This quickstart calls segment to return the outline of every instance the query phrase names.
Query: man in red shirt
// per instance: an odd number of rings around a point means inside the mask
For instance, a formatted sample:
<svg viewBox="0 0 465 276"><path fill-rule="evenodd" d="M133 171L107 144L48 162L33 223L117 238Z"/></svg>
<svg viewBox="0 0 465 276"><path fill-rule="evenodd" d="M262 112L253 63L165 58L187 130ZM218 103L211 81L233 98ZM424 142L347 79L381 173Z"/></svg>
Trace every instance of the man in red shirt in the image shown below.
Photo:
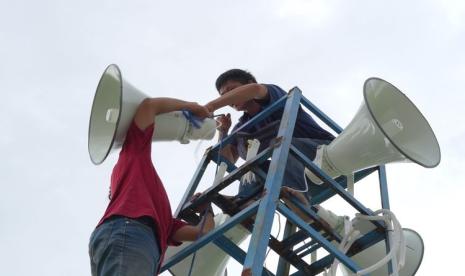
<svg viewBox="0 0 465 276"><path fill-rule="evenodd" d="M210 206L205 207L204 221L194 226L172 217L169 201L163 185L151 161L151 148L152 136L156 127L154 120L158 114L179 110L188 110L198 117L203 118L209 116L209 111L204 107L195 103L169 98L153 98L144 100L139 106L129 128L117 162L111 176L110 202L104 215L91 235L89 246L89 251L92 275L119 275L150 276L157 275L165 252L168 245L178 245L183 241L192 241L214 228L213 213Z"/></svg>

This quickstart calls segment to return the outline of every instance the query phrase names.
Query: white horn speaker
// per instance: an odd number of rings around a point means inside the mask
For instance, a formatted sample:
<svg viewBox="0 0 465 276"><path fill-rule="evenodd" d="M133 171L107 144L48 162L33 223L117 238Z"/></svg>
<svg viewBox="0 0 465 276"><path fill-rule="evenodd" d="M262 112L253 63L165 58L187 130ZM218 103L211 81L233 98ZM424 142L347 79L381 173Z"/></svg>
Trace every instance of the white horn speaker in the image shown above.
<svg viewBox="0 0 465 276"><path fill-rule="evenodd" d="M422 262L424 251L424 244L420 235L415 230L404 228L402 229L406 244L405 259L405 263L398 273L399 276L411 276L415 275ZM385 240L383 239L377 243L358 253L350 258L362 269L372 266L386 256L386 251ZM369 274L370 276L389 276L387 263L383 265ZM364 227L359 227L362 225L355 225L354 227L360 230L364 234L373 229L371 222L363 222ZM344 276L355 276L357 275L344 266L340 266Z"/></svg>
<svg viewBox="0 0 465 276"><path fill-rule="evenodd" d="M88 141L88 149L90 157L93 163L97 165L102 163L111 151L120 148L124 141L126 133L139 105L147 96L122 78L121 72L117 65L112 64L107 67L100 80L94 97L89 124ZM182 143L187 143L191 140L206 139L211 139L215 136L216 124L215 119L207 118L202 121L199 128L194 127L181 111L176 111L155 116L155 129L152 141L171 141L176 140Z"/></svg>
<svg viewBox="0 0 465 276"><path fill-rule="evenodd" d="M213 243L209 243L197 251L195 252L196 256L193 265L191 275L212 276L222 276L226 275L225 272L226 266L230 258L231 257ZM239 224L225 232L224 236L237 245L240 245L247 237L251 233L241 225ZM193 256L193 253L169 269L172 274L176 276L180 276L189 275L190 268ZM165 262L167 260L181 250L191 244L191 242L184 242L183 244L177 247L168 247L165 257ZM214 217L215 227L217 227L225 222L230 218L227 214L219 213Z"/></svg>
<svg viewBox="0 0 465 276"><path fill-rule="evenodd" d="M334 178L341 175L347 175L362 169L392 162L413 162L425 167L430 168L437 166L440 161L440 148L434 133L426 119L412 102L398 89L391 84L379 78L370 78L365 81L363 92L364 101L353 119L338 137L328 145L322 145L317 151L314 161L325 173ZM321 180L308 169L305 170L306 174L314 183L321 184Z"/></svg>

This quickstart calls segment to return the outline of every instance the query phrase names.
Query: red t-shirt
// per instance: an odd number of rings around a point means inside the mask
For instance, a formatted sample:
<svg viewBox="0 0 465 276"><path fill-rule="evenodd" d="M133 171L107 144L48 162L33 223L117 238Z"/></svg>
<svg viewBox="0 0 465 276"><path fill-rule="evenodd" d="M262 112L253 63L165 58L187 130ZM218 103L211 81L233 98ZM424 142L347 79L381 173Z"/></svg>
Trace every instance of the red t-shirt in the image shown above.
<svg viewBox="0 0 465 276"><path fill-rule="evenodd" d="M132 122L126 135L125 141L122 148L117 162L113 170L111 177L111 200L99 225L106 219L113 215L120 215L132 218L147 216L151 217L155 222L161 254L160 265L168 245L180 245L181 243L171 239L176 231L187 224L185 222L172 217L170 205L167 194L161 181L153 165L151 158L151 149L152 137L154 130L154 123L144 130L140 130L136 124Z"/></svg>

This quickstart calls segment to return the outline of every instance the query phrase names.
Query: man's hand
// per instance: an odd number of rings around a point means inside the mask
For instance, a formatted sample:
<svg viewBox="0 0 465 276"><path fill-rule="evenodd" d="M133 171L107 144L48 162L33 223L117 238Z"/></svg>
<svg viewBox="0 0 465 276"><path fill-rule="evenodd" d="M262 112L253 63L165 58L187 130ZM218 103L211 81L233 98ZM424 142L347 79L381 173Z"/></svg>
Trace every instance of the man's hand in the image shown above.
<svg viewBox="0 0 465 276"><path fill-rule="evenodd" d="M207 109L207 107L200 105L197 103L193 102L188 106L188 110L192 112L193 114L201 119L208 117L210 117L212 113Z"/></svg>
<svg viewBox="0 0 465 276"><path fill-rule="evenodd" d="M203 106L206 108L208 108L206 109L210 111L208 112L214 113L216 110L211 103L209 103Z"/></svg>
<svg viewBox="0 0 465 276"><path fill-rule="evenodd" d="M248 269L244 269L241 274L241 276L252 276L252 272L251 268L246 268Z"/></svg>
<svg viewBox="0 0 465 276"><path fill-rule="evenodd" d="M198 207L196 211L204 214L201 221L196 225L187 225L181 228L174 234L173 239L180 242L185 241L193 241L201 237L210 231L215 227L214 216L210 203L205 203ZM196 193L191 197L190 202L194 201L202 195L202 193ZM212 211L204 211L209 209Z"/></svg>
<svg viewBox="0 0 465 276"><path fill-rule="evenodd" d="M229 112L227 115L222 115L216 119L218 126L218 130L224 134L227 134L231 126L231 117Z"/></svg>
<svg viewBox="0 0 465 276"><path fill-rule="evenodd" d="M207 202L199 206L195 209L195 211L201 214L205 212L205 210L210 209L212 210L211 204ZM200 192L195 194L190 198L190 202L194 202L197 199L203 194L201 193Z"/></svg>

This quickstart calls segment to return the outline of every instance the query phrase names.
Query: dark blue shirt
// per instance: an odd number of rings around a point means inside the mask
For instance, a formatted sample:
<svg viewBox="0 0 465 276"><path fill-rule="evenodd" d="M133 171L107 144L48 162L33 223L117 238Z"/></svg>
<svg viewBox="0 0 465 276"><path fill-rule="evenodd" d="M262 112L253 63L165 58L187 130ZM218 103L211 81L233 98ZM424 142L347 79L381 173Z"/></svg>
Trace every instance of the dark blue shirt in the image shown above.
<svg viewBox="0 0 465 276"><path fill-rule="evenodd" d="M241 158L245 159L247 151L245 143L248 139L257 139L261 142L259 152L268 147L271 140L277 135L279 128L279 124L283 114L284 106L262 120L246 130L242 130L235 140L231 143L237 146L238 152ZM296 138L308 138L322 140L333 140L334 136L330 133L319 126L311 116L302 109L302 107L299 107L296 123L293 135ZM268 95L266 98L259 100L255 100L261 107L261 111L262 111L283 97L287 96L286 92L278 86L270 84L264 84L267 89ZM233 132L260 113L252 116L245 112L239 119L239 122L233 127Z"/></svg>

